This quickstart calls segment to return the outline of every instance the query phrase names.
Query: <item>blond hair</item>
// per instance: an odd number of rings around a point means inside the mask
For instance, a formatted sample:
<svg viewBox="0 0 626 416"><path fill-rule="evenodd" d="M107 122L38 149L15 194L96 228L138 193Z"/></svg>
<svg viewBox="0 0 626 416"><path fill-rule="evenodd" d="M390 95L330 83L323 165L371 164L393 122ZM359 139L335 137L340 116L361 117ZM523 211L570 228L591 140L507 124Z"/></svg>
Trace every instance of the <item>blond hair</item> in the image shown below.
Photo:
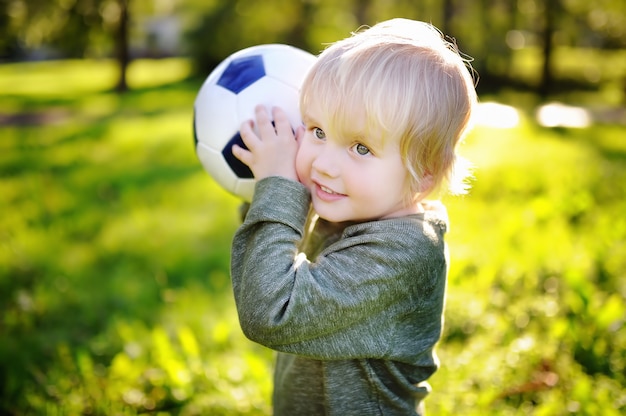
<svg viewBox="0 0 626 416"><path fill-rule="evenodd" d="M305 115L310 105L319 109L330 127L341 134L375 136L383 140L398 140L402 160L412 179L409 191L412 198L418 194L424 195L444 188L453 193L465 193L468 187L465 180L469 173L460 169L461 161L457 153L457 146L468 130L472 111L477 101L473 78L468 70L469 64L459 53L454 43L446 41L438 30L430 24L406 19L394 19L378 24L331 45L322 52L303 83L300 101L300 109Z"/></svg>

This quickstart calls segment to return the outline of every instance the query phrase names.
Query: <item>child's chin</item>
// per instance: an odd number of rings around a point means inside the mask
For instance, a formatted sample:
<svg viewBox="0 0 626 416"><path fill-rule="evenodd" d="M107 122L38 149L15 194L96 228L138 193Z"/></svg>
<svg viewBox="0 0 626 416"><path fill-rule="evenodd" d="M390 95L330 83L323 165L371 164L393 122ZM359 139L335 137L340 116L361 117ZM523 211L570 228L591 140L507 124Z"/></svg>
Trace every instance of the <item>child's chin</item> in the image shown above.
<svg viewBox="0 0 626 416"><path fill-rule="evenodd" d="M325 206L322 204L317 204L313 203L313 209L320 218L329 222L338 223L352 221L353 219L343 213L339 212L331 207Z"/></svg>

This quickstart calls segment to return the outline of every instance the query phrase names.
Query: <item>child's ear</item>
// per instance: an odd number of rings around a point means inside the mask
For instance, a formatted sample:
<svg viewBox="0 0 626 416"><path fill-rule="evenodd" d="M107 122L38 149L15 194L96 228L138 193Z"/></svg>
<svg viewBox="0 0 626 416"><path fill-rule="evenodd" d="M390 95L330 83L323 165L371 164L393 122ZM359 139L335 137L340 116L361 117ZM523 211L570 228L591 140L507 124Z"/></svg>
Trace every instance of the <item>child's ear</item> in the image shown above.
<svg viewBox="0 0 626 416"><path fill-rule="evenodd" d="M430 173L426 173L421 179L418 184L418 191L423 194L425 193L429 193L433 188L434 183L434 179L432 175Z"/></svg>

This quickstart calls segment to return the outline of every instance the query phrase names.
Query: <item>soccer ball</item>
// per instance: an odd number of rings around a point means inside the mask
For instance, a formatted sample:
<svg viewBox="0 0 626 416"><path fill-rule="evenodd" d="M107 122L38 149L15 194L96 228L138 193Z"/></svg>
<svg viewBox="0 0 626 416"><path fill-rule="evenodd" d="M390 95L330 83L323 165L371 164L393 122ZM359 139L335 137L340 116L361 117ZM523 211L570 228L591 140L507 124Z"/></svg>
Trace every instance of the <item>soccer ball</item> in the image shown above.
<svg viewBox="0 0 626 416"><path fill-rule="evenodd" d="M269 112L274 105L280 107L285 111L294 130L302 123L299 110L299 90L305 76L316 59L314 55L297 48L282 44L266 44L247 48L234 53L221 62L209 75L200 88L194 104L194 142L196 153L203 167L216 181L224 189L246 201L251 201L254 190L254 178L249 168L233 156L231 148L236 143L245 148L239 133L239 128L244 121L254 119L254 108L260 104L265 105Z"/></svg>

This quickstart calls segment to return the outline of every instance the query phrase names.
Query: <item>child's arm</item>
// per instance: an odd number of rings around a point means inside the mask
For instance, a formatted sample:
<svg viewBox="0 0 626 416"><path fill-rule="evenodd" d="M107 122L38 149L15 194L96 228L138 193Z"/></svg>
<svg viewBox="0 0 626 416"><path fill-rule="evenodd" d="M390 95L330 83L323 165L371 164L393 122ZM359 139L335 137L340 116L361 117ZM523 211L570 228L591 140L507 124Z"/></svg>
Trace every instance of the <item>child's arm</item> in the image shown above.
<svg viewBox="0 0 626 416"><path fill-rule="evenodd" d="M415 349L427 351L440 336L446 266L440 234L424 237L414 220L396 222L391 226L378 222L352 227L352 234L326 250L312 263L297 252L297 246L302 236L308 210L309 194L300 183L276 178L269 178L258 183L254 199L244 223L235 235L232 254L232 273L234 293L242 329L250 339L277 350L318 358L335 359L369 357L389 358L415 357ZM411 334L410 345L397 338Z"/></svg>

